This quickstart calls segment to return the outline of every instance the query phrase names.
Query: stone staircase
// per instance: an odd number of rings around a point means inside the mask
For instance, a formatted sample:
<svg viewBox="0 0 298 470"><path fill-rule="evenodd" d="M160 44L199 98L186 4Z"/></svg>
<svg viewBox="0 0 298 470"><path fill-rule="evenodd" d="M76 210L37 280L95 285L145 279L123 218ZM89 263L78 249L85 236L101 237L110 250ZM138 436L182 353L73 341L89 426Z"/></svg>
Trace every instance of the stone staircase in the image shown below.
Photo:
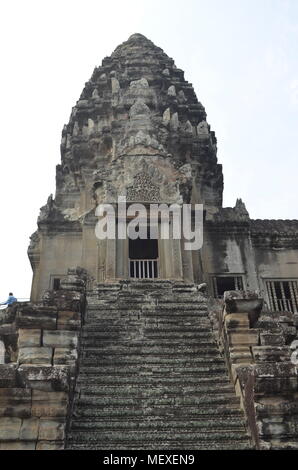
<svg viewBox="0 0 298 470"><path fill-rule="evenodd" d="M173 283L169 281L125 281L115 284L102 284L88 294L87 320L83 330L83 339L75 405L67 441L67 449L127 449L131 450L170 449L250 449L251 445L245 429L244 417L233 388L229 381L226 366L214 340L205 300L193 284Z"/></svg>

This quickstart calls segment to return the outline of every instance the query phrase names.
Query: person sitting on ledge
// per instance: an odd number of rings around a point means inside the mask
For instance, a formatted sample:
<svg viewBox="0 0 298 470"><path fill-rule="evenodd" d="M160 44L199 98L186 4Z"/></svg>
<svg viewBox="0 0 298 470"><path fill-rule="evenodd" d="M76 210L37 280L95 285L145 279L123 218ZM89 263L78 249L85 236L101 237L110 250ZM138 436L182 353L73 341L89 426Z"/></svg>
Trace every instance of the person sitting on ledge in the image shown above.
<svg viewBox="0 0 298 470"><path fill-rule="evenodd" d="M5 305L9 306L16 302L17 302L17 297L16 299L13 295L13 293L9 293L9 296L6 302L0 303L0 305Z"/></svg>
<svg viewBox="0 0 298 470"><path fill-rule="evenodd" d="M9 296L6 302L0 303L0 305L5 305L8 307L5 309L3 309L3 314L1 310L0 313L0 324L13 323L15 320L16 313L17 307L17 303L16 305L17 300L13 295L13 293L9 293Z"/></svg>

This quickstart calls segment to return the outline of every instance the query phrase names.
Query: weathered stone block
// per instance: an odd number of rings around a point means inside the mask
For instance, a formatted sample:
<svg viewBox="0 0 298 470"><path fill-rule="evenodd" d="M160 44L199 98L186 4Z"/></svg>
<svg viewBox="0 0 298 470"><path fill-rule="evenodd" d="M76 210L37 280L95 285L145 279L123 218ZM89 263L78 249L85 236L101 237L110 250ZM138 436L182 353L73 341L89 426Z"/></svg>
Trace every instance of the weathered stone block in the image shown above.
<svg viewBox="0 0 298 470"><path fill-rule="evenodd" d="M6 388L11 387L15 387L16 385L16 373L17 365L15 364L1 364L0 367L0 387Z"/></svg>
<svg viewBox="0 0 298 470"><path fill-rule="evenodd" d="M259 397L256 405L256 409L258 416L262 416L267 417L272 414L273 415L282 415L291 416L295 417L298 413L298 402L295 398L290 396L286 398L282 396L273 396L275 397L269 396L271 397Z"/></svg>
<svg viewBox="0 0 298 470"><path fill-rule="evenodd" d="M229 329L245 328L249 329L249 324L250 326L248 315L247 313L237 313L233 314L227 314L225 318L225 324L228 330Z"/></svg>
<svg viewBox="0 0 298 470"><path fill-rule="evenodd" d="M38 441L36 448L36 450L45 451L43 450L49 451L54 450L52 451L64 450L65 444L64 446L64 441Z"/></svg>
<svg viewBox="0 0 298 470"><path fill-rule="evenodd" d="M49 391L68 391L70 382L70 366L41 366L23 365L19 367L17 374L21 384L26 387L38 390Z"/></svg>
<svg viewBox="0 0 298 470"><path fill-rule="evenodd" d="M39 421L41 421L37 418L32 418L28 419L24 419L21 426L20 433L20 439L26 441L36 441L38 437L39 425Z"/></svg>
<svg viewBox="0 0 298 470"><path fill-rule="evenodd" d="M233 353L241 352L245 353L250 353L251 351L251 349L249 345L237 345L229 348L230 352Z"/></svg>
<svg viewBox="0 0 298 470"><path fill-rule="evenodd" d="M19 333L18 344L19 348L28 347L40 347L41 345L41 330L39 329L19 329Z"/></svg>
<svg viewBox="0 0 298 470"><path fill-rule="evenodd" d="M8 329L8 325L11 325L12 330L13 329L15 328L15 324L14 324L17 312L17 308L18 304L15 303L14 305L8 306L3 310L1 312L1 324L3 325L4 329ZM3 334L3 329L2 332Z"/></svg>
<svg viewBox="0 0 298 470"><path fill-rule="evenodd" d="M14 323L10 324L4 324L0 325L0 336L7 336L16 334L17 332L16 328Z"/></svg>
<svg viewBox="0 0 298 470"><path fill-rule="evenodd" d="M84 295L79 292L73 291L61 290L56 291L47 291L43 297L43 301L46 305L51 306L56 306L59 311L73 311L78 312L83 311L84 305Z"/></svg>
<svg viewBox="0 0 298 470"><path fill-rule="evenodd" d="M30 304L27 306L19 309L16 319L16 324L18 328L35 329L56 329L57 319L57 308L53 306L43 306Z"/></svg>
<svg viewBox="0 0 298 470"><path fill-rule="evenodd" d="M65 311L59 311L58 314L57 329L60 330L80 330L81 328L81 315L79 312Z"/></svg>
<svg viewBox="0 0 298 470"><path fill-rule="evenodd" d="M261 377L275 378L276 377L297 377L297 371L295 365L288 363L268 363L270 362L262 364L256 364L254 367L254 372L256 376Z"/></svg>
<svg viewBox="0 0 298 470"><path fill-rule="evenodd" d="M64 392L45 392L37 390L32 390L32 416L39 417L63 417L67 415L68 399L68 394Z"/></svg>
<svg viewBox="0 0 298 470"><path fill-rule="evenodd" d="M19 349L19 363L22 364L51 364L52 362L53 350L51 347L24 347Z"/></svg>
<svg viewBox="0 0 298 470"><path fill-rule="evenodd" d="M42 441L60 441L64 439L65 435L65 419L55 419L41 418L40 423L38 439Z"/></svg>
<svg viewBox="0 0 298 470"><path fill-rule="evenodd" d="M282 416L271 416L263 419L259 424L260 435L261 437L282 436L293 435L295 432L295 426L290 422Z"/></svg>
<svg viewBox="0 0 298 470"><path fill-rule="evenodd" d="M0 388L0 416L6 416L22 418L26 418L30 417L31 413L31 390L22 388Z"/></svg>
<svg viewBox="0 0 298 470"><path fill-rule="evenodd" d="M256 377L255 384L255 393L258 394L272 395L281 394L287 394L291 392L298 392L298 377L273 377L275 378L267 377Z"/></svg>
<svg viewBox="0 0 298 470"><path fill-rule="evenodd" d="M67 290L80 292L84 292L87 278L87 272L85 269L77 267L78 268L70 268L68 271L67 276L61 279L61 283L60 286L62 290Z"/></svg>
<svg viewBox="0 0 298 470"><path fill-rule="evenodd" d="M249 365L233 364L231 369L232 371L232 375L235 383L237 378L238 378L241 388L243 389L248 381L253 377L254 377L255 373L254 371L255 367L253 364Z"/></svg>
<svg viewBox="0 0 298 470"><path fill-rule="evenodd" d="M231 366L231 370L232 380L235 386L236 381L237 383L238 377L238 372L239 368L243 366L242 364L232 363ZM246 365L247 364L243 365L246 366Z"/></svg>
<svg viewBox="0 0 298 470"><path fill-rule="evenodd" d="M281 330L275 318L270 314L271 315L266 314L262 314L259 318L255 325L255 328L259 328L268 332L272 332L275 333Z"/></svg>
<svg viewBox="0 0 298 470"><path fill-rule="evenodd" d="M76 349L60 348L56 348L54 352L54 365L63 365L67 364L74 365L76 361L78 358L78 354Z"/></svg>
<svg viewBox="0 0 298 470"><path fill-rule="evenodd" d="M31 451L35 450L36 446L36 442L17 441L13 441L15 442L0 442L0 452L1 450L14 451L20 451L18 450L25 451Z"/></svg>
<svg viewBox="0 0 298 470"><path fill-rule="evenodd" d="M17 440L19 437L22 421L20 418L8 417L1 417L0 420L0 440L4 441Z"/></svg>
<svg viewBox="0 0 298 470"><path fill-rule="evenodd" d="M224 293L224 298L225 308L227 313L236 313L247 312L250 320L250 324L254 325L260 316L264 301L258 297L255 293L247 291L228 291Z"/></svg>
<svg viewBox="0 0 298 470"><path fill-rule="evenodd" d="M287 324L282 324L283 333L288 342L288 340L293 340L296 338L297 332L297 331L295 326L291 326Z"/></svg>
<svg viewBox="0 0 298 470"><path fill-rule="evenodd" d="M282 334L264 333L261 332L260 337L260 341L261 345L265 345L263 346L270 345L281 346L285 345L285 339L283 335Z"/></svg>
<svg viewBox="0 0 298 470"><path fill-rule="evenodd" d="M251 330L243 331L232 332L230 331L228 332L229 342L231 346L238 345L258 345L259 339L259 331L257 330L249 329Z"/></svg>
<svg viewBox="0 0 298 470"><path fill-rule="evenodd" d="M286 346L254 346L252 349L253 355L256 362L290 362L290 348Z"/></svg>
<svg viewBox="0 0 298 470"><path fill-rule="evenodd" d="M241 349L239 348L231 348L230 353L230 358L232 363L250 364L252 361L252 355L249 347L245 347Z"/></svg>
<svg viewBox="0 0 298 470"><path fill-rule="evenodd" d="M278 315L278 322L283 325L283 324L287 324L289 326L293 326L294 324L293 314L289 312L284 312Z"/></svg>
<svg viewBox="0 0 298 470"><path fill-rule="evenodd" d="M43 346L50 346L56 348L76 348L78 344L78 336L77 332L71 331L61 331L58 330L54 331L44 331L43 336Z"/></svg>

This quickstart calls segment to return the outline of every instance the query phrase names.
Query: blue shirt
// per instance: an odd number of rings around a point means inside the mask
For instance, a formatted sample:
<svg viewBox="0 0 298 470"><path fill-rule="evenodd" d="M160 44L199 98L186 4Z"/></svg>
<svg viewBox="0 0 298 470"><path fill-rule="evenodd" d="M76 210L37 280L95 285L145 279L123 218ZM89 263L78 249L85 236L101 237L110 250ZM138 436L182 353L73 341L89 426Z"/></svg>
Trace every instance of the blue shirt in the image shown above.
<svg viewBox="0 0 298 470"><path fill-rule="evenodd" d="M2 305L10 305L16 302L17 302L17 298L16 298L13 296L9 296L6 302L2 303Z"/></svg>

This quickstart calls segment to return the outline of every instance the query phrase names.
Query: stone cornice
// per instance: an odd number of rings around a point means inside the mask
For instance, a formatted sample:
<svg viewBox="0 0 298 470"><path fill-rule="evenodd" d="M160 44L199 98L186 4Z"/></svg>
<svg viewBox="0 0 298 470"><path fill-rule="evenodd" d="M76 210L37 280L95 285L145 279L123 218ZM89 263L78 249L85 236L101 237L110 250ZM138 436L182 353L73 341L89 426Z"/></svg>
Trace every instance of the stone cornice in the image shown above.
<svg viewBox="0 0 298 470"><path fill-rule="evenodd" d="M62 221L50 220L49 218L49 220L41 222L38 223L38 227L41 233L52 234L50 235L57 234L66 232L81 233L82 231L82 226L80 222L78 221L70 221L66 220Z"/></svg>

